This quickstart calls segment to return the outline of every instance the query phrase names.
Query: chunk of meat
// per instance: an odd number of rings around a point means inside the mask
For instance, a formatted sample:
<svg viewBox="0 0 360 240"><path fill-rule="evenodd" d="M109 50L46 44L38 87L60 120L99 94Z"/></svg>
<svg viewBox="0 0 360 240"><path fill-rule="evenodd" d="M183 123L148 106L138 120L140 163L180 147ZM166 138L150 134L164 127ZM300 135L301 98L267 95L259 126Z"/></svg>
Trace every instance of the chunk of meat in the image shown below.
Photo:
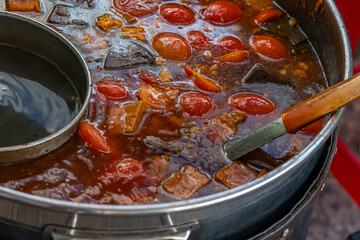
<svg viewBox="0 0 360 240"><path fill-rule="evenodd" d="M123 24L122 22L116 19L112 18L110 18L108 14L105 14L101 16L97 19L96 25L99 29L105 32L112 28L116 27L117 28L122 26Z"/></svg>
<svg viewBox="0 0 360 240"><path fill-rule="evenodd" d="M206 185L211 181L209 177L205 174L200 172L199 169L191 165L186 165L180 171L176 173L172 176L163 184L163 188L168 192L173 195L174 198L178 200L184 200L188 198L197 191L201 188Z"/></svg>
<svg viewBox="0 0 360 240"><path fill-rule="evenodd" d="M107 128L110 134L128 133L132 133L136 131L143 117L146 112L146 105L141 101L137 101L139 102L128 103L116 108L109 109L108 114Z"/></svg>
<svg viewBox="0 0 360 240"><path fill-rule="evenodd" d="M153 186L157 186L163 181L166 176L166 167L170 159L170 157L165 155L161 156L153 156L148 166L147 179L148 184Z"/></svg>
<svg viewBox="0 0 360 240"><path fill-rule="evenodd" d="M36 12L41 12L41 8L40 5L39 0L6 0L6 9L9 11L20 11L25 12L29 11Z"/></svg>
<svg viewBox="0 0 360 240"><path fill-rule="evenodd" d="M69 13L71 12L73 7L70 7L66 5L56 5L53 9L47 21L48 22L53 24L64 25L69 25L86 26L89 24L83 20L79 19L82 18L80 17L86 15L85 9L83 9L82 13L83 15L76 16L76 13L74 17Z"/></svg>
<svg viewBox="0 0 360 240"><path fill-rule="evenodd" d="M123 47L117 51L110 51L106 58L104 68L107 70L117 70L129 68L134 67L140 65L151 64L155 64L155 58L153 54L148 50L139 44L132 42L124 43Z"/></svg>
<svg viewBox="0 0 360 240"><path fill-rule="evenodd" d="M235 161L217 171L214 177L215 180L221 183L230 188L234 188L238 186L242 185L254 179L258 174L253 170L249 168L244 164L239 161Z"/></svg>
<svg viewBox="0 0 360 240"><path fill-rule="evenodd" d="M245 120L246 116L245 112L241 111L234 111L232 112L223 114L223 115L213 120L209 123L209 127L207 130L208 135L207 136L211 141L215 143L223 140L237 133L238 127L237 129L237 124Z"/></svg>

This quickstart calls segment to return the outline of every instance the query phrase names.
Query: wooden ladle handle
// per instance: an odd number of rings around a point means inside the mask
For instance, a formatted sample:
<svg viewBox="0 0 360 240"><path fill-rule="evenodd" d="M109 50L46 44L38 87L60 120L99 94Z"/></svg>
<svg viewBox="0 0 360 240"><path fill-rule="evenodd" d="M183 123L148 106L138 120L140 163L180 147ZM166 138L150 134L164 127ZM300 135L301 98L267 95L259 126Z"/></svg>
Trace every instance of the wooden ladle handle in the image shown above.
<svg viewBox="0 0 360 240"><path fill-rule="evenodd" d="M357 74L352 77L337 84L291 107L284 111L281 116L285 127L287 132L291 133L295 132L303 127L308 124L318 119L323 116L332 112L360 98L360 74Z"/></svg>

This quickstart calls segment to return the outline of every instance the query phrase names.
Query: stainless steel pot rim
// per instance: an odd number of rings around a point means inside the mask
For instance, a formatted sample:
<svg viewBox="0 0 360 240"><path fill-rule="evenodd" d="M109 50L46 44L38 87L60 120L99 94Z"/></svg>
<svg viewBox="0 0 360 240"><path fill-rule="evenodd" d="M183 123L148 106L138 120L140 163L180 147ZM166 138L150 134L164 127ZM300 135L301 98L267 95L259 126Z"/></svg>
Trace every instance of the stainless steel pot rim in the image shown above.
<svg viewBox="0 0 360 240"><path fill-rule="evenodd" d="M148 215L156 213L168 213L180 211L184 211L203 208L208 206L226 202L260 188L270 184L275 179L284 175L303 161L307 160L312 152L318 150L324 143L336 128L343 110L340 110L333 114L325 126L310 144L298 154L282 165L264 176L251 182L233 189L211 195L183 201L156 204L144 205L114 205L94 204L78 203L46 198L25 193L3 187L0 187L0 196L5 197L14 201L26 204L54 210L62 211L66 210L80 214L98 214L115 215L119 214L130 215L137 215L140 213L143 215ZM345 51L345 73L343 77L345 79L349 78L352 74L352 55L350 42L345 25L337 8L332 0L325 0L334 14L338 25L341 30L341 36Z"/></svg>
<svg viewBox="0 0 360 240"><path fill-rule="evenodd" d="M0 16L9 16L13 18L21 20L37 26L42 29L53 35L64 43L76 56L80 62L85 71L86 79L87 77L88 90L85 97L84 101L81 103L82 105L77 115L68 124L58 131L44 138L25 144L8 147L0 147L0 152L11 152L33 148L35 146L41 145L45 142L49 141L50 139L54 139L61 135L82 118L82 117L87 110L87 104L90 100L92 88L91 87L92 83L91 81L90 72L86 63L84 59L81 54L75 46L58 32L42 23L16 13L12 13L4 11L0 11Z"/></svg>

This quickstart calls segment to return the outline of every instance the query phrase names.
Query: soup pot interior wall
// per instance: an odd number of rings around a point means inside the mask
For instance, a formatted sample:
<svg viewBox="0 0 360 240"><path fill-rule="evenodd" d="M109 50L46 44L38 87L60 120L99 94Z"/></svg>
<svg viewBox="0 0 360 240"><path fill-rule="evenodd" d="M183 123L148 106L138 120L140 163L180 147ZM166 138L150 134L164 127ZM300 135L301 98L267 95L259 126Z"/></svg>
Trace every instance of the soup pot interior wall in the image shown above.
<svg viewBox="0 0 360 240"><path fill-rule="evenodd" d="M346 76L351 76L352 72L352 62L351 47L345 26L343 23L340 27L338 21L342 17L338 11L334 11L335 5L333 1L320 1L323 2L320 6L319 1L309 0L298 1L276 0L276 2L292 16L296 19L299 24L312 43L319 57L330 85L335 84Z"/></svg>

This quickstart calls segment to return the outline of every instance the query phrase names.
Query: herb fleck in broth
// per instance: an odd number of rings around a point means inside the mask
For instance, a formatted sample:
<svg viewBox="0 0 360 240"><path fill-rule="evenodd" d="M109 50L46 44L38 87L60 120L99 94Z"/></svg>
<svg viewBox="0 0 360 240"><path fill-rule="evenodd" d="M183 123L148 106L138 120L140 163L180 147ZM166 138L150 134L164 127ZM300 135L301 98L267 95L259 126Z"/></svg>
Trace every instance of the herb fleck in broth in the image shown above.
<svg viewBox="0 0 360 240"><path fill-rule="evenodd" d="M90 68L94 85L92 98L86 120L80 127L78 134L57 150L34 161L14 166L7 166L0 169L0 185L41 196L79 202L110 204L147 204L187 199L211 194L244 184L279 166L306 146L317 132L306 131L291 135L287 134L232 164L218 158L220 148L227 139L245 134L278 117L283 110L325 88L326 82L316 55L296 24L285 15L258 25L254 24L254 17L261 20L257 14L264 14L264 9L277 9L275 5L261 6L261 1L250 1L255 5L248 5L249 1L236 1L223 3L235 9L230 18L209 17L210 7L217 7L216 1L162 2L135 0L147 6L137 12L126 3L116 0L112 3L107 1L87 2L69 7L62 5L45 8L43 15L35 16L58 30L81 50ZM267 36L277 40L269 40L279 51L270 53L257 42L255 36ZM171 10L183 4L179 11L183 11L186 19L172 19ZM256 103L264 98L270 101L262 101L262 106L253 107L253 99ZM274 107L268 108L263 106L271 103ZM277 33L273 29L286 29ZM259 108L254 113L250 108ZM241 104L248 104L244 109Z"/></svg>

